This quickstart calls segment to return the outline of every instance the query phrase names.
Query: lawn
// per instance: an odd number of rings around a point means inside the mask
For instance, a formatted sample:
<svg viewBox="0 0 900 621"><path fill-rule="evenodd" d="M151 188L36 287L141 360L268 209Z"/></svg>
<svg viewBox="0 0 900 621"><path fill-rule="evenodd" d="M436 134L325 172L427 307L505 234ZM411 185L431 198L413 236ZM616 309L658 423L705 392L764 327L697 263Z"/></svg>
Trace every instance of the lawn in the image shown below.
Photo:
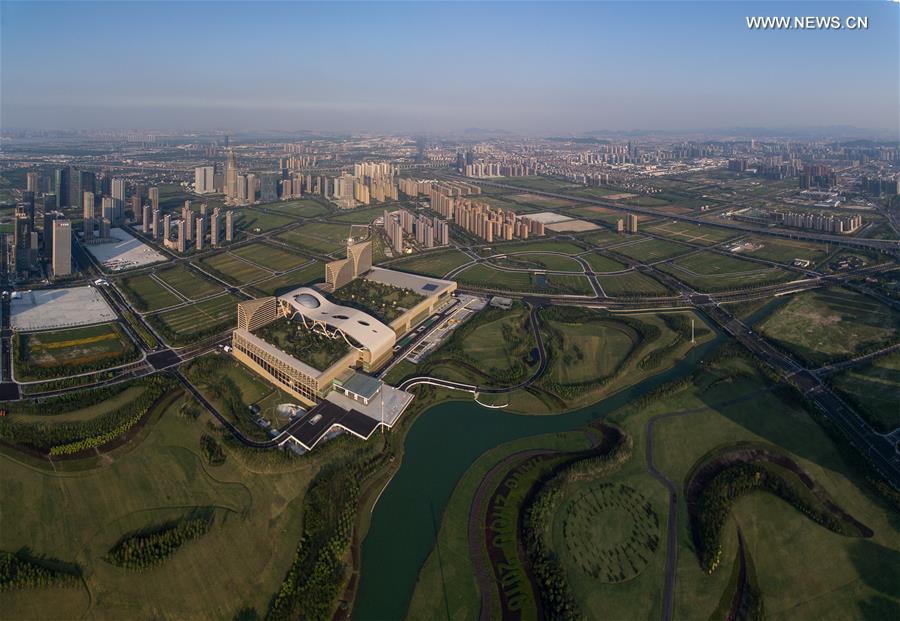
<svg viewBox="0 0 900 621"><path fill-rule="evenodd" d="M713 245L737 236L739 232L727 229L682 222L675 222L667 221L661 224L648 227L647 231L667 238L702 245Z"/></svg>
<svg viewBox="0 0 900 621"><path fill-rule="evenodd" d="M182 265L178 265L171 268L155 272L155 276L187 298L193 300L199 299L222 291L222 286L202 276L189 268Z"/></svg>
<svg viewBox="0 0 900 621"><path fill-rule="evenodd" d="M887 434L900 426L900 407L897 402L900 397L900 353L895 352L878 358L863 366L847 370L832 378L832 384L842 397L851 403L859 413L865 417L876 430Z"/></svg>
<svg viewBox="0 0 900 621"><path fill-rule="evenodd" d="M261 296L281 295L301 286L306 286L324 280L324 264L318 261L313 262L299 269L257 283L251 287L252 291Z"/></svg>
<svg viewBox="0 0 900 621"><path fill-rule="evenodd" d="M626 325L614 320L604 319L571 323L556 320L545 321L541 326L552 335L547 344L551 351L551 363L547 373L553 380L565 384L581 384L594 381L614 374L639 342L639 335Z"/></svg>
<svg viewBox="0 0 900 621"><path fill-rule="evenodd" d="M328 208L314 200L303 199L272 203L255 206L254 209L264 211L271 212L293 218L311 218L321 216L330 212Z"/></svg>
<svg viewBox="0 0 900 621"><path fill-rule="evenodd" d="M42 332L18 333L15 338L15 369L16 379L23 381L49 378L94 371L125 363L136 359L139 355L138 349L117 322L62 330Z"/></svg>
<svg viewBox="0 0 900 621"><path fill-rule="evenodd" d="M786 264L790 264L796 259L805 259L811 262L811 268L830 255L827 246L813 242L790 240L765 236L753 236L747 240L762 247L745 253L749 256Z"/></svg>
<svg viewBox="0 0 900 621"><path fill-rule="evenodd" d="M550 239L537 239L519 242L496 242L490 247L489 254L494 254L534 252L556 252L566 254L579 254L585 251L585 249L573 243L565 241L558 241ZM486 252L482 248L481 253Z"/></svg>
<svg viewBox="0 0 900 621"><path fill-rule="evenodd" d="M813 365L824 365L834 361L851 358L896 342L900 328L900 315L889 307L874 299L846 289L830 288L803 292L792 296L790 300L756 326L759 332L796 356L803 361Z"/></svg>
<svg viewBox="0 0 900 621"><path fill-rule="evenodd" d="M233 255L229 251L202 258L198 263L199 267L234 285L239 286L270 276L270 272Z"/></svg>
<svg viewBox="0 0 900 621"><path fill-rule="evenodd" d="M658 296L663 296L671 293L665 285L651 277L636 271L631 271L623 274L607 275L598 275L597 279L606 294L613 297Z"/></svg>
<svg viewBox="0 0 900 621"><path fill-rule="evenodd" d="M490 262L508 267L521 269L542 270L583 273L583 268L578 261L568 256L545 253L528 252L524 253L517 252L507 254L505 259L492 259Z"/></svg>
<svg viewBox="0 0 900 621"><path fill-rule="evenodd" d="M611 272L621 271L627 269L627 266L615 260L594 252L579 256L583 259L590 265L592 270L596 273Z"/></svg>
<svg viewBox="0 0 900 621"><path fill-rule="evenodd" d="M528 272L501 271L484 264L478 264L463 270L453 278L460 283L491 290L519 292L534 292L585 295L592 295L593 291L587 278L582 275L546 275L536 276Z"/></svg>
<svg viewBox="0 0 900 621"><path fill-rule="evenodd" d="M312 236L340 245L345 245L348 238L351 232L351 224L324 223L310 223L304 224L291 231L297 231L307 236Z"/></svg>
<svg viewBox="0 0 900 621"><path fill-rule="evenodd" d="M470 257L462 252L454 249L418 253L406 258L393 262L389 265L390 269L406 271L441 278L454 269L471 261Z"/></svg>
<svg viewBox="0 0 900 621"><path fill-rule="evenodd" d="M49 466L6 451L0 457L0 495L17 500L4 504L4 525L0 532L0 550L28 549L32 555L79 565L85 584L72 589L27 590L0 593L5 618L199 619L204 618L230 619L247 606L263 614L291 564L301 532L301 502L321 457L315 454L301 459L266 459L265 454L250 458L227 447L225 464L210 467L201 449L200 437L208 433L206 415L197 420L179 415L180 398L127 446L103 452L94 460L57 464L55 473ZM137 574L117 567L103 560L110 548L125 534L188 516L192 511L207 511L213 515L213 528L200 540L188 543L164 563Z"/></svg>
<svg viewBox="0 0 900 621"><path fill-rule="evenodd" d="M231 251L233 254L267 269L278 272L283 272L297 267L308 261L307 258L264 243L254 243L249 245L240 247Z"/></svg>
<svg viewBox="0 0 900 621"><path fill-rule="evenodd" d="M172 345L185 345L208 336L216 334L234 326L236 321L236 305L241 299L231 294L225 294L186 306L147 316L149 321L157 330L161 331L165 339Z"/></svg>
<svg viewBox="0 0 900 621"><path fill-rule="evenodd" d="M751 287L768 285L789 280L793 277L791 273L779 268L774 268L735 257L704 251L659 266L660 269L700 291L715 291L733 289L743 289Z"/></svg>
<svg viewBox="0 0 900 621"><path fill-rule="evenodd" d="M624 241L624 237L608 229L600 229L578 236L583 240L598 247L603 248L610 246L610 245Z"/></svg>
<svg viewBox="0 0 900 621"><path fill-rule="evenodd" d="M236 229L256 233L264 233L289 224L295 221L295 218L290 217L274 212L266 212L253 208L242 208L240 209L235 209L234 225Z"/></svg>
<svg viewBox="0 0 900 621"><path fill-rule="evenodd" d="M338 215L329 218L329 222L339 222L355 224L369 224L377 218L383 215L385 207L373 207L368 208L360 208L338 212ZM396 207L388 208L389 211Z"/></svg>
<svg viewBox="0 0 900 621"><path fill-rule="evenodd" d="M650 238L626 238L626 242L622 244L608 247L611 251L645 263L664 260L685 254L693 250L690 246L674 242Z"/></svg>
<svg viewBox="0 0 900 621"><path fill-rule="evenodd" d="M151 312L181 303L183 300L148 274L121 277L117 282L134 308L141 312Z"/></svg>
<svg viewBox="0 0 900 621"><path fill-rule="evenodd" d="M301 228L296 228L276 235L277 239L306 251L326 255L330 255L338 251L344 247L346 243L340 243L326 240L305 234Z"/></svg>

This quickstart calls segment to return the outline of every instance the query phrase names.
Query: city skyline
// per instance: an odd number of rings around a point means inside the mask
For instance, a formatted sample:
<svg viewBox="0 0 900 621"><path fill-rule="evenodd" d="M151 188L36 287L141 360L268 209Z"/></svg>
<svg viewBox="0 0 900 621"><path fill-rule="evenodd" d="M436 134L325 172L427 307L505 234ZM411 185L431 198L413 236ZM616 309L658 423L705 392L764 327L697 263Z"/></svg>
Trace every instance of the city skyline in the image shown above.
<svg viewBox="0 0 900 621"><path fill-rule="evenodd" d="M900 8L896 2L832 3L814 6L807 3L447 3L410 4L402 3L183 3L2 3L0 107L4 128L93 129L124 127L196 129L281 129L451 132L480 127L532 135L644 129L677 131L743 127L817 127L861 125L893 134L900 132L897 24ZM805 15L868 16L868 29L832 31L751 30L746 25L747 15Z"/></svg>

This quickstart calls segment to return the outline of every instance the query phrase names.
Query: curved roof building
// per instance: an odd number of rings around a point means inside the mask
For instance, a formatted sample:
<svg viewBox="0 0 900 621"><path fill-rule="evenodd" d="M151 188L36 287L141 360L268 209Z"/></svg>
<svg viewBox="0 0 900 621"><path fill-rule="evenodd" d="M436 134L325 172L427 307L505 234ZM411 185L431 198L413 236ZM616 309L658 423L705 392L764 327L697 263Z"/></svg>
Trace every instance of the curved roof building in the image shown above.
<svg viewBox="0 0 900 621"><path fill-rule="evenodd" d="M289 307L287 311L294 320L297 315L310 327L318 328L329 334L339 332L348 340L348 344L356 349L363 349L369 353L369 362L379 361L391 353L396 341L396 334L394 330L377 319L358 309L334 304L321 295L315 288L301 287L278 297L282 305L282 312L286 312L285 305Z"/></svg>

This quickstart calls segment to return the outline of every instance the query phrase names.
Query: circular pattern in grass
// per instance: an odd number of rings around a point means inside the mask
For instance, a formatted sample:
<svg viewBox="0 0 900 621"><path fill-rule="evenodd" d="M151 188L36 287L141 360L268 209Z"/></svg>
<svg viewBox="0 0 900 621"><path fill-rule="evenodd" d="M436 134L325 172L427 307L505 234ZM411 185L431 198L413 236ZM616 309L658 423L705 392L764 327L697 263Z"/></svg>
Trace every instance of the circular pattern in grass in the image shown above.
<svg viewBox="0 0 900 621"><path fill-rule="evenodd" d="M629 580L639 575L649 562L659 543L659 519L649 502L638 490L623 484L602 483L583 489L565 508L566 513L563 519L563 539L567 554L578 568L587 575L606 583L615 583Z"/></svg>

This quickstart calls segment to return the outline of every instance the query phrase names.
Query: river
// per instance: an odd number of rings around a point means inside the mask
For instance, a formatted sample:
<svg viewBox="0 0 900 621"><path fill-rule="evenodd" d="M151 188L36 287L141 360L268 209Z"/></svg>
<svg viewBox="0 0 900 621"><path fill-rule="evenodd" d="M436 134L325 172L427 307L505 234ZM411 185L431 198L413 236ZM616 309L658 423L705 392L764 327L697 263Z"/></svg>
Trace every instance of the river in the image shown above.
<svg viewBox="0 0 900 621"><path fill-rule="evenodd" d="M473 402L457 401L439 403L421 414L408 433L401 467L376 504L369 531L362 545L361 580L353 618L362 621L400 620L405 617L420 570L433 547L442 514L457 482L473 462L485 451L510 441L533 435L574 430L623 406L662 384L690 373L702 358L724 339L719 335L714 339L695 348L673 367L586 408L555 416L530 416L513 414L503 410L484 408Z"/></svg>

